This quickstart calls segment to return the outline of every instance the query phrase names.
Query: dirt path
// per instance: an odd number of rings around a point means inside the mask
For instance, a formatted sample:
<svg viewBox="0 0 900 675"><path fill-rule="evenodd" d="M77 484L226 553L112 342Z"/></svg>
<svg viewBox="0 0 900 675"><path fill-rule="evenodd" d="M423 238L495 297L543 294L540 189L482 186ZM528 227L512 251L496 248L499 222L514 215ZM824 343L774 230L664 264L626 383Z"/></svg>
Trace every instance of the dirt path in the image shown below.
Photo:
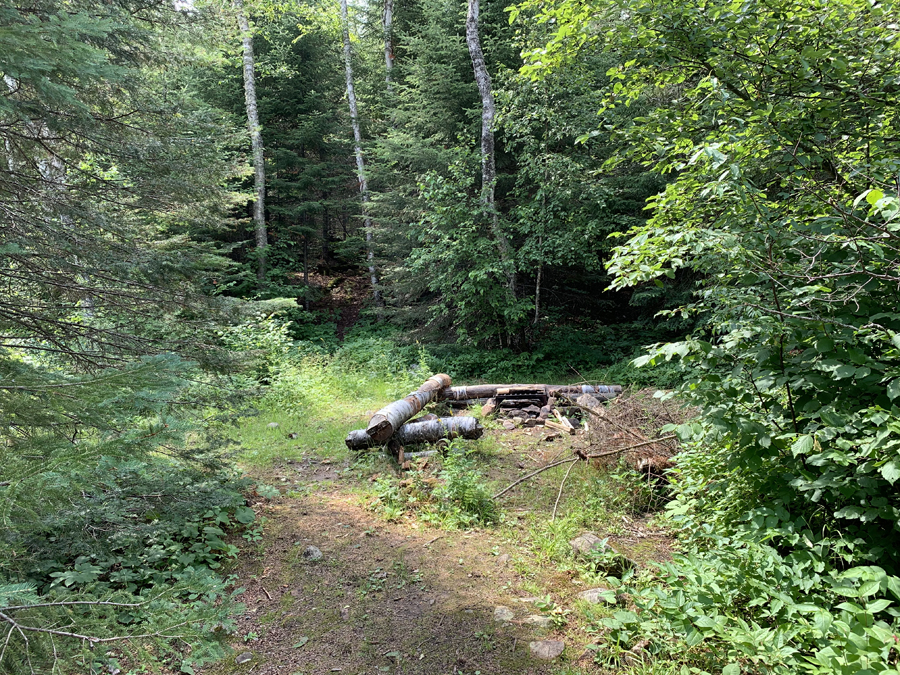
<svg viewBox="0 0 900 675"><path fill-rule="evenodd" d="M525 594L509 552L512 547L490 532L451 532L387 523L362 508L356 496L336 490L297 499L286 499L265 509L274 539L263 556L249 562L241 574L248 611L239 621L238 635L246 638L246 644L235 644L238 655L249 651L252 660L239 665L233 657L216 672L252 672L260 675L302 673L483 673L551 673L555 667L531 657L528 642L552 637L552 631L521 623L529 615L539 614ZM516 616L512 623L494 620L496 606L508 606ZM303 553L313 545L323 554L320 560L306 560Z"/></svg>
<svg viewBox="0 0 900 675"><path fill-rule="evenodd" d="M586 589L575 573L537 559L518 520L531 510L548 520L552 499L518 490L513 502L505 502L508 526L467 532L433 529L409 517L393 523L366 509L368 477L353 472L349 459L339 463L313 455L275 465L267 478L288 487L287 495L256 507L267 520L265 541L243 557L237 572L247 610L239 619L233 645L236 654L204 672L210 675L310 675L323 673L362 674L483 675L513 673L536 674L596 672L586 646L592 639L573 625L558 629L535 607L535 595L549 595L572 608L578 591ZM554 443L543 442L543 430L518 430L512 433L495 432L499 449L490 459L490 478L505 484L528 470L581 443L569 436ZM543 660L532 654L531 643L544 640L565 641L565 652L555 660ZM634 544L647 545L641 523L634 523ZM509 609L513 616L501 621L496 612ZM666 540L651 547L665 551Z"/></svg>

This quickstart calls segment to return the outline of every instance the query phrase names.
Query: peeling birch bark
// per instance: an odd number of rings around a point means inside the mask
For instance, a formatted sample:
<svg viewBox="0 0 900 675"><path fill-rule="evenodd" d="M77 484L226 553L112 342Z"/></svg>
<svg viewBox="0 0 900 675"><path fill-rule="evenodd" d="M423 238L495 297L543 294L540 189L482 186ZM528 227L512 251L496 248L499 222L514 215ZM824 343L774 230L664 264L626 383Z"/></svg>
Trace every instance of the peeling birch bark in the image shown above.
<svg viewBox="0 0 900 675"><path fill-rule="evenodd" d="M398 429L391 439L402 445L409 445L423 443L432 443L444 439L451 440L455 438L476 439L482 436L484 429L475 417L447 417L410 424L405 424ZM381 446L382 442L377 441L368 435L365 430L360 429L350 432L344 441L350 450L359 450Z"/></svg>
<svg viewBox="0 0 900 675"><path fill-rule="evenodd" d="M378 411L370 420L365 431L375 442L382 443L388 440L403 424L421 411L426 405L442 396L442 392L451 385L451 378L445 374L439 374L430 378L418 389L403 399L394 402Z"/></svg>
<svg viewBox="0 0 900 675"><path fill-rule="evenodd" d="M394 0L384 0L384 6L383 23L386 88L389 95L393 93L392 73L393 61L392 23L393 19L393 10Z"/></svg>
<svg viewBox="0 0 900 675"><path fill-rule="evenodd" d="M351 46L349 34L349 22L347 0L340 0L344 64L345 68L346 89L351 118L351 123L354 139L354 151L357 169L357 175L362 204L362 211L364 219L364 227L367 252L366 256L374 300L377 307L381 308L384 304L381 292L378 287L378 278L374 260L374 240L369 205L369 193L363 152L357 100L355 93Z"/></svg>
<svg viewBox="0 0 900 675"><path fill-rule="evenodd" d="M535 384L486 384L480 385L451 387L444 394L443 398L454 401L495 397L499 389L518 389L543 391L547 396L589 394L604 400L615 398L622 391L622 387L618 385L557 385Z"/></svg>
<svg viewBox="0 0 900 675"><path fill-rule="evenodd" d="M252 37L248 20L244 12L243 0L233 0L233 5L236 11L238 24L240 29L243 51L243 72L245 100L253 159L256 197L253 216L258 260L257 278L260 283L265 282L266 262L265 250L267 246L267 232L265 218L265 181L264 148L259 119L255 83L255 61Z"/></svg>
<svg viewBox="0 0 900 675"><path fill-rule="evenodd" d="M486 210L491 216L491 230L502 263L507 270L507 284L512 296L516 298L516 275L508 241L500 226L495 204L496 171L494 134L493 127L496 111L490 76L485 62L478 29L480 8L479 0L468 0L468 8L466 22L466 40L473 66L474 74L482 102L481 152L482 158L482 201Z"/></svg>

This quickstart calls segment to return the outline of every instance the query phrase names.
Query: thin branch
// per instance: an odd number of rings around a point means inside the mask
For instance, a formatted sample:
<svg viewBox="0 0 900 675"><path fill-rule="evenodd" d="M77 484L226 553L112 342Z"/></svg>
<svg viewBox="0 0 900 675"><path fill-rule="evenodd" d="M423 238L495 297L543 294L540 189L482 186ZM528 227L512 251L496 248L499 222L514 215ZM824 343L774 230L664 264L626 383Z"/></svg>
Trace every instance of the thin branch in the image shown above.
<svg viewBox="0 0 900 675"><path fill-rule="evenodd" d="M2 607L2 611L7 611L45 607L80 605L100 605L122 607L139 607L146 603L120 603L104 601L67 601L61 602L41 603L29 605L12 606Z"/></svg>
<svg viewBox="0 0 900 675"><path fill-rule="evenodd" d="M559 490L553 509L551 520L551 523L555 521L557 510L563 491L564 486L572 469L577 463L572 463L568 468L561 482Z"/></svg>
<svg viewBox="0 0 900 675"><path fill-rule="evenodd" d="M605 452L585 455L587 459L592 459L605 457L623 453L629 451L642 447L678 438L674 435L667 436L650 440L622 448Z"/></svg>
<svg viewBox="0 0 900 675"><path fill-rule="evenodd" d="M496 493L493 497L494 500L498 498L516 486L529 479L551 468L564 464L578 461L580 457L574 457L549 464L519 479L500 492Z"/></svg>
<svg viewBox="0 0 900 675"><path fill-rule="evenodd" d="M568 463L576 462L580 460L595 459L619 454L650 445L676 439L675 434L663 437L645 441L618 449L594 454L579 454L575 457L557 461L547 465L517 480L504 489L493 496L493 499L496 499L523 482L545 471L560 465Z"/></svg>

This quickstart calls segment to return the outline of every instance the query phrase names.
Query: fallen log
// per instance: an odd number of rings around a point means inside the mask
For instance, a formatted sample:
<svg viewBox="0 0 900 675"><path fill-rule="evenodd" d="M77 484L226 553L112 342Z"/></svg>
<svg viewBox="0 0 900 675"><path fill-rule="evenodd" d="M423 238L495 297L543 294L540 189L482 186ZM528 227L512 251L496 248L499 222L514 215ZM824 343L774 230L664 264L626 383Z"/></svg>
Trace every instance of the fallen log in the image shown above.
<svg viewBox="0 0 900 675"><path fill-rule="evenodd" d="M509 394L530 391L539 391L548 396L564 395L575 396L582 394L592 394L605 400L616 397L622 390L621 386L615 385L557 385L535 384L486 384L479 385L451 387L443 393L443 398L450 400L461 400L485 398L494 398L504 390Z"/></svg>
<svg viewBox="0 0 900 675"><path fill-rule="evenodd" d="M378 411L370 420L365 431L375 442L382 443L386 441L408 420L422 410L424 406L440 397L442 391L450 387L452 378L445 374L439 374L430 378L418 389L403 399L394 402Z"/></svg>
<svg viewBox="0 0 900 675"><path fill-rule="evenodd" d="M456 438L475 439L481 437L484 429L474 417L448 417L402 425L391 437L391 441L396 441L401 445L408 445L420 443L431 443L444 439L452 439ZM365 429L351 431L345 439L346 446L352 450L360 450L373 447L377 447L383 444L370 437Z"/></svg>

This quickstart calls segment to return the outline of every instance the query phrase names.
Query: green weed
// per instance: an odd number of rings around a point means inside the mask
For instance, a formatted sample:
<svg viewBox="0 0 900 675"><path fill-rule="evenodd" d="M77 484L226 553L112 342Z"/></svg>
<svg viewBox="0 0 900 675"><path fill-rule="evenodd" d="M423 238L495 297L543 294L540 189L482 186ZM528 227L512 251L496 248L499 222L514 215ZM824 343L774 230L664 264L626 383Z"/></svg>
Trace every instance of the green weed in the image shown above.
<svg viewBox="0 0 900 675"><path fill-rule="evenodd" d="M414 513L420 520L450 529L464 528L495 523L499 520L499 510L482 478L464 441L456 440L450 446L439 471L434 476L417 471L412 472L402 480L384 477L376 482L375 489L377 500L374 507L390 520L397 519L407 513Z"/></svg>

